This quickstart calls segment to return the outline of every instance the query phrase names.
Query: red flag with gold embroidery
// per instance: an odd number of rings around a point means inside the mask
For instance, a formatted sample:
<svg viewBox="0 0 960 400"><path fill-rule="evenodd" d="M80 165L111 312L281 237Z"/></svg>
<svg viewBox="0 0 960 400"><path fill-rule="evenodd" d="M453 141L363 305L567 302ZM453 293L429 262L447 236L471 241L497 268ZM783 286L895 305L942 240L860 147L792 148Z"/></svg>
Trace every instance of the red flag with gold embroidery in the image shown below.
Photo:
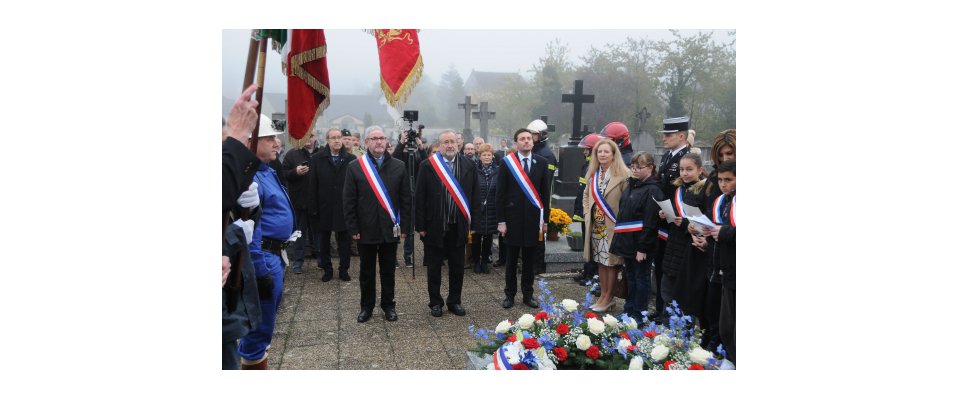
<svg viewBox="0 0 960 400"><path fill-rule="evenodd" d="M287 111L287 129L292 141L298 139L294 143L297 148L301 147L306 141L307 133L313 131L317 119L329 105L330 92L328 71L326 61L326 45L323 30L319 29L293 29L289 39L289 51L286 68L288 76Z"/></svg>
<svg viewBox="0 0 960 400"><path fill-rule="evenodd" d="M395 108L399 110L412 92L414 87L419 81L423 68L422 58L420 53L417 29L375 29L372 33L376 39L378 48L381 72L381 86L387 101Z"/></svg>

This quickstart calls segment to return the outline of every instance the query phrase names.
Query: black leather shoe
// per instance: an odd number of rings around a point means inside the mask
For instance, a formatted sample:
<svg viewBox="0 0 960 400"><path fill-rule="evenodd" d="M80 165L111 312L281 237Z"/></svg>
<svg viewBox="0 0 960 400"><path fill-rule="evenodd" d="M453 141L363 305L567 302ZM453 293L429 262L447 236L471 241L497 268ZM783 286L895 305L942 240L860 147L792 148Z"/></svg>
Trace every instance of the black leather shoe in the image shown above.
<svg viewBox="0 0 960 400"><path fill-rule="evenodd" d="M448 305L449 310L454 314L458 316L464 316L466 313L464 308L459 304L451 304L453 305Z"/></svg>
<svg viewBox="0 0 960 400"><path fill-rule="evenodd" d="M530 298L528 299L524 299L523 302L526 305L532 308L539 308L540 304L539 303L536 299Z"/></svg>
<svg viewBox="0 0 960 400"><path fill-rule="evenodd" d="M342 281L349 281L352 279L351 278L347 271L340 271L338 275L339 275L339 279Z"/></svg>
<svg viewBox="0 0 960 400"><path fill-rule="evenodd" d="M513 307L514 305L514 299L509 297L507 298L505 298L502 304L503 308L508 309Z"/></svg>
<svg viewBox="0 0 960 400"><path fill-rule="evenodd" d="M441 317L443 313L441 305L435 305L430 307L431 311L431 315L435 317Z"/></svg>
<svg viewBox="0 0 960 400"><path fill-rule="evenodd" d="M333 276L333 274L332 269L326 269L325 268L323 277L321 279L322 282L327 282L331 280Z"/></svg>
<svg viewBox="0 0 960 400"><path fill-rule="evenodd" d="M372 314L372 310L361 310L357 318L358 323L362 323L367 321L371 318Z"/></svg>
<svg viewBox="0 0 960 400"><path fill-rule="evenodd" d="M398 320L398 316L395 310L396 309L386 309L388 310L384 310L384 316L385 320L390 321L396 321Z"/></svg>

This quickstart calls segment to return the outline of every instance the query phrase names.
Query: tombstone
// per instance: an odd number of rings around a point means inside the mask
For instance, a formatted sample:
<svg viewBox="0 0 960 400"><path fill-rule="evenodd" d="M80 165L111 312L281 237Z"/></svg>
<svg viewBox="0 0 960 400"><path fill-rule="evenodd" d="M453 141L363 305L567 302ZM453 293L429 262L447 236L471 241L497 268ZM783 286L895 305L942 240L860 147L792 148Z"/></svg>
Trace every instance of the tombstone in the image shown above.
<svg viewBox="0 0 960 400"><path fill-rule="evenodd" d="M465 142L471 141L472 143L473 138L470 126L471 114L475 108L476 110L479 105L471 103L471 96L465 96L465 102L458 104L458 109L464 109L464 128L462 133L464 137Z"/></svg>
<svg viewBox="0 0 960 400"><path fill-rule="evenodd" d="M488 135L488 121L495 118L495 112L488 112L488 102L481 102L479 106L479 112L472 112L473 118L480 120L480 134L484 141L487 141ZM472 141L471 137L468 141L465 136L465 142Z"/></svg>
<svg viewBox="0 0 960 400"><path fill-rule="evenodd" d="M632 141L634 150L638 152L643 151L650 153L652 155L657 156L658 147L656 141L652 135L645 130L647 120L651 115L647 110L645 106L640 112L635 115L638 119L638 129L634 135L635 139Z"/></svg>
<svg viewBox="0 0 960 400"><path fill-rule="evenodd" d="M582 138L582 134L586 133L586 127L581 126L582 116L582 104L594 102L594 94L583 94L583 80L576 80L574 94L563 94L561 101L565 103L572 103L574 108L573 117L573 130L568 144L560 149L558 164L558 174L553 186L553 190L551 205L556 208L560 208L572 215L573 203L579 191L579 180L583 164L585 160L582 150L577 146Z"/></svg>

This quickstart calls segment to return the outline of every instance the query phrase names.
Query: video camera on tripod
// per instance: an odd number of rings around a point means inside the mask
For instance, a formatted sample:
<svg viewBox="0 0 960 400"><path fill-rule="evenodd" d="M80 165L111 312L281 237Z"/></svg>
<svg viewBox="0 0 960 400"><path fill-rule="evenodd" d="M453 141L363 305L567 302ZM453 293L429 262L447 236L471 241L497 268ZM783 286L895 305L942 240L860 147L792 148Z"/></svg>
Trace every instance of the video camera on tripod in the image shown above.
<svg viewBox="0 0 960 400"><path fill-rule="evenodd" d="M407 135L405 146L408 151L414 151L419 148L417 141L417 139L422 137L422 130L424 129L424 125L420 124L415 131L412 124L418 120L418 110L404 110L402 119L409 124L409 130L404 131Z"/></svg>

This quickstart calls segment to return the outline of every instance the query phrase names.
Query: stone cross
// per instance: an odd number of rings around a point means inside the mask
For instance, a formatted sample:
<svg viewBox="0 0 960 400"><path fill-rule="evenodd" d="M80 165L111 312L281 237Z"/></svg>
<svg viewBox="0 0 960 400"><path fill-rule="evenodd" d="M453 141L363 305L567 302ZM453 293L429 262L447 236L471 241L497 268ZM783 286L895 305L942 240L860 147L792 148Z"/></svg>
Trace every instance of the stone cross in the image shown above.
<svg viewBox="0 0 960 400"><path fill-rule="evenodd" d="M578 144L581 139L581 133L578 129L581 127L582 109L582 105L585 103L594 103L594 95L588 95L583 93L583 80L575 80L575 89L573 94L562 94L562 103L573 103L574 108L573 119L573 127L574 131L571 133L570 144L574 145Z"/></svg>
<svg viewBox="0 0 960 400"><path fill-rule="evenodd" d="M551 133L549 132L554 132L556 128L555 125L551 124L548 123L548 116L542 115L541 114L540 118L547 126L546 132Z"/></svg>
<svg viewBox="0 0 960 400"><path fill-rule="evenodd" d="M639 121L639 126L638 133L641 133L645 131L645 125L648 119L652 115L648 112L646 107L643 107L642 110L635 115Z"/></svg>
<svg viewBox="0 0 960 400"><path fill-rule="evenodd" d="M495 112L488 112L488 102L480 102L479 109L480 111L471 113L474 119L479 119L480 123L480 134L482 138L486 141L488 137L488 121L495 118Z"/></svg>
<svg viewBox="0 0 960 400"><path fill-rule="evenodd" d="M478 105L471 102L471 96L465 96L465 102L458 104L458 109L464 109L464 127L463 134L466 140L472 140L472 135L470 125L470 118L472 110L477 109Z"/></svg>

